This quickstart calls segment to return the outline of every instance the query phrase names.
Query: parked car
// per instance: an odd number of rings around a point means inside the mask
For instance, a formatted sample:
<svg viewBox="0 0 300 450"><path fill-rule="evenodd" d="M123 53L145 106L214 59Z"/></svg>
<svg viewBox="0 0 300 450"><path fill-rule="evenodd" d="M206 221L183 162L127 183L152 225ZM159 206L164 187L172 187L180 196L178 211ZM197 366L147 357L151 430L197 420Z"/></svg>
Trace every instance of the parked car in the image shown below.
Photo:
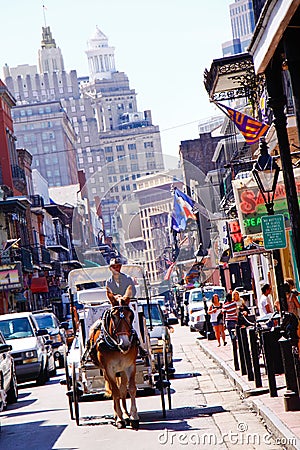
<svg viewBox="0 0 300 450"><path fill-rule="evenodd" d="M167 319L170 311L169 310L166 304L166 301L164 296L157 296L159 297L155 297L155 301L159 304L161 309L163 313L165 318Z"/></svg>
<svg viewBox="0 0 300 450"><path fill-rule="evenodd" d="M12 346L7 343L3 335L0 330L0 394L0 412L6 407L6 403L11 404L17 402L18 396L18 391L14 360L11 354Z"/></svg>
<svg viewBox="0 0 300 450"><path fill-rule="evenodd" d="M49 359L53 355L52 350L45 338L47 339L48 331L45 329L40 329L36 320L31 312L24 312L20 313L15 313L0 315L0 329L7 343L12 346L11 354L14 359L17 381L20 382L36 380L37 384L42 385L49 379L52 364L54 364L54 357L52 363Z"/></svg>
<svg viewBox="0 0 300 450"><path fill-rule="evenodd" d="M166 320L159 304L156 300L152 300L150 306L150 310L151 324L150 322L148 305L146 301L139 301L139 305L142 307L144 315L146 319L146 323L149 330L150 340L152 350L155 357L157 361L158 353L161 357L161 362L162 366L164 365L163 356L164 344L166 347L166 352L167 362L169 370L169 375L172 375L175 371L173 364L173 347L172 347L170 331L172 331L171 325L178 323L178 319L175 316ZM156 363L157 368L157 362Z"/></svg>
<svg viewBox="0 0 300 450"><path fill-rule="evenodd" d="M208 307L213 295L218 293L220 301L224 301L226 293L224 287L220 286L205 286L202 288L195 288L190 290L189 300L188 307L188 315L189 319L188 324L190 328L190 331L198 331L201 335L206 336L208 324L210 320L210 318L207 312Z"/></svg>
<svg viewBox="0 0 300 450"><path fill-rule="evenodd" d="M55 361L58 361L59 368L63 368L65 365L65 361L67 350L67 341L66 332L53 312L49 312L41 311L37 311L32 313L37 321L39 327L48 331L50 338L54 356Z"/></svg>

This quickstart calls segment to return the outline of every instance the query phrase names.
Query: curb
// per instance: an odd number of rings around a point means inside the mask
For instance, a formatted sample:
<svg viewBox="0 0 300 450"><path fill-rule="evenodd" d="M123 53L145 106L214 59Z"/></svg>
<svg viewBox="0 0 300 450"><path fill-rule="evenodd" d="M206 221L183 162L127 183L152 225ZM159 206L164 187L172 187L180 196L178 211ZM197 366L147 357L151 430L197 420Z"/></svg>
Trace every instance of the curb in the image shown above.
<svg viewBox="0 0 300 450"><path fill-rule="evenodd" d="M239 375L224 362L224 361L203 345L201 341L197 339L196 342L206 354L213 359L222 370L231 380L238 391L242 392L243 396L250 402L253 409L263 420L267 427L273 434L277 443L283 445L285 450L300 450L300 441L284 423L279 419L277 415L266 406L263 403L260 399L255 398L255 399L249 398L249 394L250 390L249 387Z"/></svg>

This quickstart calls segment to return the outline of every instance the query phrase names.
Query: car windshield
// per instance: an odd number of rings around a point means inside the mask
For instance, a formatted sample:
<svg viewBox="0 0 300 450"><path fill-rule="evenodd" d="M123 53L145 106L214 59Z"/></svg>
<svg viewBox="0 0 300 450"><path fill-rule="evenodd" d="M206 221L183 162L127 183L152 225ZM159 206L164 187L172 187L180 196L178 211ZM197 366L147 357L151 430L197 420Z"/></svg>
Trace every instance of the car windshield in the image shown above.
<svg viewBox="0 0 300 450"><path fill-rule="evenodd" d="M154 304L150 305L150 312L153 326L163 325L163 320L158 305ZM149 313L148 305L143 305L143 310L146 321L147 326L150 326Z"/></svg>
<svg viewBox="0 0 300 450"><path fill-rule="evenodd" d="M191 301L194 302L201 301L204 299L203 298L207 300L212 300L213 295L216 294L218 295L220 300L224 300L225 294L224 288L216 288L209 290L210 289L205 289L204 288L203 293L201 291L193 292L191 293L190 298L190 303Z"/></svg>
<svg viewBox="0 0 300 450"><path fill-rule="evenodd" d="M13 339L17 339L29 337L33 337L34 333L30 323L27 317L23 317L19 318L15 318L3 320L0 321L0 329L4 336L6 340Z"/></svg>
<svg viewBox="0 0 300 450"><path fill-rule="evenodd" d="M36 320L39 326L39 328L48 330L53 328L57 328L57 324L56 324L52 315L45 315L41 316L35 315Z"/></svg>

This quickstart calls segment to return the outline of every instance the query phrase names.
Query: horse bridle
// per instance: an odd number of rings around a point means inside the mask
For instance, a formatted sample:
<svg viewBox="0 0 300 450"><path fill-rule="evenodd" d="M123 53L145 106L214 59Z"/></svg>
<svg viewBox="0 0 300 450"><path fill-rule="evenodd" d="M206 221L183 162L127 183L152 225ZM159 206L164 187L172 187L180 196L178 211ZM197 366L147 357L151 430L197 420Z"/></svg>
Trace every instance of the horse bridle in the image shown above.
<svg viewBox="0 0 300 450"><path fill-rule="evenodd" d="M105 311L102 324L103 337L106 344L111 348L117 348L122 351L120 347L122 343L114 337L118 337L119 334L127 334L130 338L130 343L131 345L135 334L131 323L127 319L124 314L123 310L128 310L134 313L129 306L114 306L109 310ZM112 320L113 326L113 336L108 330L109 324L112 319L112 313L116 310L120 310L120 314L119 319L115 326ZM117 331L119 327L122 320L125 320L131 332L125 332L121 333Z"/></svg>

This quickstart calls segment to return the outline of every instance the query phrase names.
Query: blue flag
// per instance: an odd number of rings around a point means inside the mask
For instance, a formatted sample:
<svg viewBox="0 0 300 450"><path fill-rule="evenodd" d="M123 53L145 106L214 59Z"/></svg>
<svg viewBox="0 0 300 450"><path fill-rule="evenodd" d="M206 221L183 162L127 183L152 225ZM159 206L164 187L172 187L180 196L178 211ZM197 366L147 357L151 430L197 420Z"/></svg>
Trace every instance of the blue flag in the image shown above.
<svg viewBox="0 0 300 450"><path fill-rule="evenodd" d="M175 231L179 232L186 230L187 221L189 218L195 220L197 219L193 211L193 208L195 204L195 201L178 189L176 188L174 192L174 202L172 214L171 228Z"/></svg>

